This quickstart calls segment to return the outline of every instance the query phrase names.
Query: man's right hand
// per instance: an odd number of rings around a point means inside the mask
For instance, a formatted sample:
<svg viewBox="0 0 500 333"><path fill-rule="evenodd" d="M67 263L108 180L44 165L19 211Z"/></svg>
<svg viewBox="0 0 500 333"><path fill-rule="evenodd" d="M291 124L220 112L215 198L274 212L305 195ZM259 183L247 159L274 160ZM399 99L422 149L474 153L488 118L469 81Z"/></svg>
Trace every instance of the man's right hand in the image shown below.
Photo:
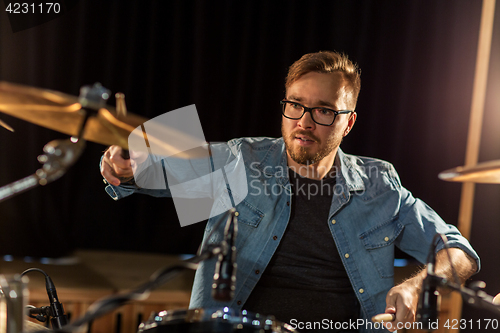
<svg viewBox="0 0 500 333"><path fill-rule="evenodd" d="M116 186L120 185L122 179L130 179L133 175L133 171L130 159L124 159L121 155L123 149L120 146L114 145L107 149L102 160L101 167L101 175L105 178L108 183Z"/></svg>

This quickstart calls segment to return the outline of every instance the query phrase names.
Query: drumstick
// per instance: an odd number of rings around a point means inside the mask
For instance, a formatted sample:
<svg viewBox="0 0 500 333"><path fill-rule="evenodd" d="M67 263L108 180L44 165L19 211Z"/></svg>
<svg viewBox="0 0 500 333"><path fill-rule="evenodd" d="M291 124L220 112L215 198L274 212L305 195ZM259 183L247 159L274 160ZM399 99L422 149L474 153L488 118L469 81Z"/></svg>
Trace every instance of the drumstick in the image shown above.
<svg viewBox="0 0 500 333"><path fill-rule="evenodd" d="M125 100L125 96L123 93L119 92L115 94L116 102L116 112L118 117L122 116L124 118L127 114L127 110ZM129 150L125 149L122 149L121 153L121 157L124 159L130 159Z"/></svg>
<svg viewBox="0 0 500 333"><path fill-rule="evenodd" d="M376 322L378 323L383 321L384 322L391 322L395 320L396 316L395 314L385 313L381 314L378 314L376 315L371 318L372 322Z"/></svg>

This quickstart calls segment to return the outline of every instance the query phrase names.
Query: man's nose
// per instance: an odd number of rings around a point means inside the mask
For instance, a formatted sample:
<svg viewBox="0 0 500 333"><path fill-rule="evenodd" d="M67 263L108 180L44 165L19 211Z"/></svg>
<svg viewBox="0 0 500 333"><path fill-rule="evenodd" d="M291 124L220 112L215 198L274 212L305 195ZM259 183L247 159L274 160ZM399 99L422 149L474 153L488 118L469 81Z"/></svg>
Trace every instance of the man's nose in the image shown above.
<svg viewBox="0 0 500 333"><path fill-rule="evenodd" d="M305 129L309 129L314 127L315 125L315 123L312 118L311 112L305 112L303 116L299 119L298 124L301 127Z"/></svg>

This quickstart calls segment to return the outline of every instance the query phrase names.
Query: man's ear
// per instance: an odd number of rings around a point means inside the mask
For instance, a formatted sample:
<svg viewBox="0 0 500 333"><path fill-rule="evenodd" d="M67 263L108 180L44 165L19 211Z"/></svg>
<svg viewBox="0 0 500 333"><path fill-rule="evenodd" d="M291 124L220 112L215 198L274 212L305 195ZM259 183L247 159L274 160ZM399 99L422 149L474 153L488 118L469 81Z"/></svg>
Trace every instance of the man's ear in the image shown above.
<svg viewBox="0 0 500 333"><path fill-rule="evenodd" d="M352 112L354 113L351 113L348 121L348 124L343 134L343 137L347 136L347 135L351 130L354 125L355 122L357 117L357 113L356 112Z"/></svg>

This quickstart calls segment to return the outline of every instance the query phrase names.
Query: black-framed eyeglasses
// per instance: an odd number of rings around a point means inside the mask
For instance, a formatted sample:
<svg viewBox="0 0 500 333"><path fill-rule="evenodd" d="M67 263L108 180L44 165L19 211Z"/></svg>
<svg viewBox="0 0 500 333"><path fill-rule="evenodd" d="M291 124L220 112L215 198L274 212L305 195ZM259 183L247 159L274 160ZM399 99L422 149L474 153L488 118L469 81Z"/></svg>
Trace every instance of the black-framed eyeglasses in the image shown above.
<svg viewBox="0 0 500 333"><path fill-rule="evenodd" d="M329 126L333 124L335 120L337 115L342 114L349 114L355 111L345 110L338 111L327 108L321 107L315 107L311 108L304 106L299 103L291 101L283 100L279 102L282 104L282 114L287 118L295 120L301 119L306 112L310 112L312 120L316 123L320 125Z"/></svg>

